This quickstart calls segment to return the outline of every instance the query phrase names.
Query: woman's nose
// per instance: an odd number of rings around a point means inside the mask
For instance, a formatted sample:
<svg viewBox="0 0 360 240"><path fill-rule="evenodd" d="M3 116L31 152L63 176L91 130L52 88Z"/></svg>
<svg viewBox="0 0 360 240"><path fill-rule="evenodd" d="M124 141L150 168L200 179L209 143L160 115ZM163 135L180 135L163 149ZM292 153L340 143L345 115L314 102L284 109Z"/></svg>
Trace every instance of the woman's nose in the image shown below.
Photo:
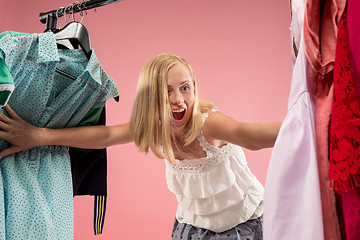
<svg viewBox="0 0 360 240"><path fill-rule="evenodd" d="M175 91L172 95L170 100L171 104L178 105L180 105L184 103L184 98L181 93L176 93Z"/></svg>

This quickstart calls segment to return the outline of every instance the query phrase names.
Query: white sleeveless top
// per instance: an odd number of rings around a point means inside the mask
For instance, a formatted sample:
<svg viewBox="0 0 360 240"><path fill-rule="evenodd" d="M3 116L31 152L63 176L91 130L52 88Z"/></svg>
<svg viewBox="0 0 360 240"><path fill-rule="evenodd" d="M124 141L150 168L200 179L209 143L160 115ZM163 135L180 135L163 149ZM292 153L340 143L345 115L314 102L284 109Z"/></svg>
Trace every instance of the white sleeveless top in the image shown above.
<svg viewBox="0 0 360 240"><path fill-rule="evenodd" d="M263 199L264 189L262 185L251 172L247 165L244 153L241 147L230 143L220 148L214 146L207 142L203 135L203 130L197 138L207 155L203 158L187 160L176 160L177 164L173 164L166 160L166 179L169 190L176 195L178 202L176 217L180 223L187 223L199 228L204 228L216 232L222 232L248 220L257 218L261 216L263 212ZM205 113L203 116L203 124L209 114Z"/></svg>

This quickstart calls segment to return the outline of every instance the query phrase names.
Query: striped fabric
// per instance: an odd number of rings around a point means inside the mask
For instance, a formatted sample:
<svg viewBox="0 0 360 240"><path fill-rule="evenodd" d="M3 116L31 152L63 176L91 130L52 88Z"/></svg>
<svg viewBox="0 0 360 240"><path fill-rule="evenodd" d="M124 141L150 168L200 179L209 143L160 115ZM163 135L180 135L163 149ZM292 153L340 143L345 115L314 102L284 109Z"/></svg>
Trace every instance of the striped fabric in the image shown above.
<svg viewBox="0 0 360 240"><path fill-rule="evenodd" d="M106 195L96 195L98 196L94 196L94 233L95 235L102 234L103 227L105 215L106 205Z"/></svg>

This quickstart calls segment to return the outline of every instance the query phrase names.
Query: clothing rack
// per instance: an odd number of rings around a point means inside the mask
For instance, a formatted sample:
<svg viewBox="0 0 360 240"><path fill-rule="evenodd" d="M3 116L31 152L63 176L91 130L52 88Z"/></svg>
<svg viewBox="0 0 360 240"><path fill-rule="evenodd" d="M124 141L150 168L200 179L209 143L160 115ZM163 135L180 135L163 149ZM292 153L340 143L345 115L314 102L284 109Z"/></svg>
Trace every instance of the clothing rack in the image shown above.
<svg viewBox="0 0 360 240"><path fill-rule="evenodd" d="M80 2L76 2L67 6L68 7L62 7L56 10L52 10L47 12L41 12L39 15L39 19L41 23L46 24L46 30L44 31L52 31L56 30L56 26L58 17L60 17L66 14L71 14L84 11L91 9L98 8L98 7L108 5L108 4L118 2L123 0L87 0Z"/></svg>

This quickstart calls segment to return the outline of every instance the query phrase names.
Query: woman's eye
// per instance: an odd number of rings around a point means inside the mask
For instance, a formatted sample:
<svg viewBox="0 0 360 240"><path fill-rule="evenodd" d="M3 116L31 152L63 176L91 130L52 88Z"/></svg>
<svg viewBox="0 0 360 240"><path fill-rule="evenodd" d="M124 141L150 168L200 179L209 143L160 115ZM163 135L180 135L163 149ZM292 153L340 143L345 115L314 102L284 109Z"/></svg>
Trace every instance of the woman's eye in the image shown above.
<svg viewBox="0 0 360 240"><path fill-rule="evenodd" d="M189 90L189 86L184 86L183 89L185 91Z"/></svg>

